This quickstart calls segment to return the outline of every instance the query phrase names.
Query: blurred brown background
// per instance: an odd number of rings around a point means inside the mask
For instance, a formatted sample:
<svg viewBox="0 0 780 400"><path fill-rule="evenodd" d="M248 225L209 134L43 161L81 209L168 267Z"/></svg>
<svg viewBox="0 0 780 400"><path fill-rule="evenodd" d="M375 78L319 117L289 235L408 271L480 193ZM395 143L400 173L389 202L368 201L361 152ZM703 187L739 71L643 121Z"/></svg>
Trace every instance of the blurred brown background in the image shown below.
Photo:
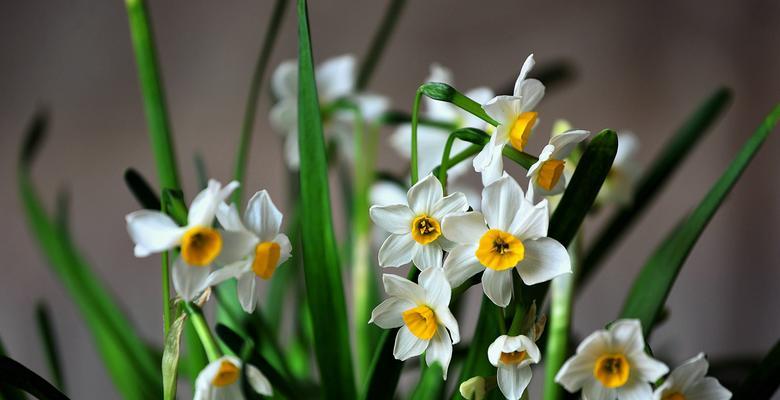
<svg viewBox="0 0 780 400"><path fill-rule="evenodd" d="M603 128L632 129L642 140L641 160L645 165L695 106L721 84L735 89L735 101L707 138L689 158L628 239L622 243L576 304L575 331L582 336L615 318L630 283L652 249L675 222L701 198L735 152L780 97L780 56L778 52L780 1L681 1L625 2L500 1L464 2L411 0L370 87L391 97L395 109L410 110L414 91L428 73L430 62L440 62L453 70L458 88L467 89L480 85L499 87L512 80L527 54L533 51L539 64L563 58L576 65L577 79L546 97L540 110L544 120L535 146L542 144L553 118L566 117L578 127L596 131ZM134 260L122 216L137 207L122 181L123 170L131 165L152 179L154 172L123 1L5 1L0 16L0 207L5 218L0 237L0 336L12 356L38 371L45 372L44 357L35 334L34 303L43 299L52 307L66 367L65 374L73 399L116 398L76 308L41 257L25 223L15 188L15 164L23 129L36 107L47 105L54 115L51 134L34 172L43 195L50 200L59 188L68 187L72 194L72 224L77 242L148 339L161 342L159 271L157 259ZM670 318L651 340L655 349L674 364L704 350L712 359L764 353L780 335L779 198L777 159L780 155L780 137L770 138L694 249L669 299ZM268 1L150 1L179 160L188 199L196 190L192 154L202 152L213 176L226 181L230 175L250 76L272 2ZM317 59L348 53L363 55L384 9L386 1L311 1L310 10ZM269 103L266 89L262 97L246 189L268 188L284 209L285 178L278 136L271 132L266 119ZM295 55L296 37L291 6L271 66ZM400 172L399 159L391 151L383 152L382 166Z"/></svg>

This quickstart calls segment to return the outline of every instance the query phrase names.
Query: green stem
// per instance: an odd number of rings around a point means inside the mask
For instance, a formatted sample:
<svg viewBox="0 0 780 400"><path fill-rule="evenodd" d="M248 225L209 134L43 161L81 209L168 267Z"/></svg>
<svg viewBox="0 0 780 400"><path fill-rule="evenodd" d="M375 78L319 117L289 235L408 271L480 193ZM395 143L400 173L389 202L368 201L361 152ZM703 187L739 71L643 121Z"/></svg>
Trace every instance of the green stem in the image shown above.
<svg viewBox="0 0 780 400"><path fill-rule="evenodd" d="M518 274L513 273L512 278L514 290L515 302L514 313L511 325L508 332L508 335L513 336L517 336L521 334L525 334L523 324L529 305L521 301L520 291L522 290L522 282Z"/></svg>
<svg viewBox="0 0 780 400"><path fill-rule="evenodd" d="M162 253L161 258L162 263L161 268L161 285L163 308L163 322L164 338L167 338L172 324L170 300L170 285L169 252L167 251ZM167 202L163 201L161 204L161 213L167 213Z"/></svg>
<svg viewBox="0 0 780 400"><path fill-rule="evenodd" d="M200 340L210 362L212 362L222 357L222 353L216 341L211 332L200 308L196 305L190 302L184 302L185 309Z"/></svg>
<svg viewBox="0 0 780 400"><path fill-rule="evenodd" d="M411 132L411 159L410 163L411 177L411 185L416 184L419 179L418 170L418 148L417 133L418 117L421 99L423 94L422 87L420 87L417 91L415 96L412 113Z"/></svg>
<svg viewBox="0 0 780 400"><path fill-rule="evenodd" d="M407 0L392 0L386 10L382 21L373 38L367 54L362 63L359 70L356 86L359 91L365 89L372 76L376 66L397 23Z"/></svg>

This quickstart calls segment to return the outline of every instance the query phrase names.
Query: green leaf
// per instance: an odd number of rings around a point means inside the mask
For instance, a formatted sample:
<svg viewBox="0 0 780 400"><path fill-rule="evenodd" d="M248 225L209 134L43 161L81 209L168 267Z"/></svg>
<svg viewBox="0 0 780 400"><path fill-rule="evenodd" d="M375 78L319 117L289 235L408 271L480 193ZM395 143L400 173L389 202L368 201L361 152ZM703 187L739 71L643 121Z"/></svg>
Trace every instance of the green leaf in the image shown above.
<svg viewBox="0 0 780 400"><path fill-rule="evenodd" d="M181 338L187 317L187 313L181 313L177 319L172 324L168 334L165 339L162 362L163 398L166 400L176 400L177 380Z"/></svg>
<svg viewBox="0 0 780 400"><path fill-rule="evenodd" d="M35 117L28 131L17 171L18 189L29 225L50 265L76 304L87 324L110 376L123 396L128 399L145 399L159 397L161 387L159 363L127 319L115 300L107 291L72 243L69 234L48 215L36 192L31 177L30 167L45 130L47 119L46 115L39 113Z"/></svg>
<svg viewBox="0 0 780 400"><path fill-rule="evenodd" d="M155 210L161 210L161 203L159 197L146 180L139 172L131 168L125 169L124 179L128 188L138 202L144 209Z"/></svg>
<svg viewBox="0 0 780 400"><path fill-rule="evenodd" d="M130 31L138 69L149 132L160 184L163 188L180 189L173 140L171 136L163 87L159 70L149 14L144 0L126 0L126 5L129 21Z"/></svg>
<svg viewBox="0 0 780 400"><path fill-rule="evenodd" d="M609 221L597 236L584 259L578 277L578 284L583 284L591 275L601 261L633 225L664 187L666 183L689 154L706 134L719 116L724 112L732 97L730 89L720 88L702 103L699 107L677 131L672 137L641 179L634 190L631 203L621 208Z"/></svg>
<svg viewBox="0 0 780 400"><path fill-rule="evenodd" d="M434 363L433 366L427 366L424 362L424 357L420 356L421 367L420 370L420 378L414 390L409 397L412 400L425 400L441 398L444 388L445 381L442 378L442 368L438 363Z"/></svg>
<svg viewBox="0 0 780 400"><path fill-rule="evenodd" d="M722 175L691 214L672 231L648 260L636 279L620 314L620 318L636 318L641 321L645 336L648 336L663 308L667 298L683 264L703 231L756 153L775 126L780 116L780 106L778 104L749 139Z"/></svg>
<svg viewBox="0 0 780 400"><path fill-rule="evenodd" d="M369 49L360 66L357 79L356 88L360 91L364 90L367 86L375 70L377 64L396 26L400 16L406 3L406 0L391 0L387 7L382 20L372 39Z"/></svg>
<svg viewBox="0 0 780 400"><path fill-rule="evenodd" d="M61 390L65 390L65 382L63 377L62 366L59 354L59 350L49 310L45 303L39 302L36 306L36 318L38 329L50 372L56 386Z"/></svg>
<svg viewBox="0 0 780 400"><path fill-rule="evenodd" d="M24 391L32 395L41 400L68 400L68 397L44 379L18 362L6 356L0 356L0 386L10 386Z"/></svg>
<svg viewBox="0 0 780 400"><path fill-rule="evenodd" d="M741 384L734 392L733 400L747 400L770 399L777 390L780 385L780 341L778 341L760 363L755 367Z"/></svg>
<svg viewBox="0 0 780 400"><path fill-rule="evenodd" d="M0 382L0 400L26 400L24 394L20 391L11 386L3 384L4 383ZM0 341L0 356L7 356L5 349L1 340Z"/></svg>
<svg viewBox="0 0 780 400"><path fill-rule="evenodd" d="M474 335L468 347L468 352L462 367L458 381L456 382L455 391L452 398L459 399L463 398L460 394L458 388L461 383L475 376L490 376L495 374L495 367L491 365L487 357L487 350L490 344L495 340L500 329L499 324L498 315L495 311L495 306L488 298L483 296L479 314L479 318L474 331Z"/></svg>
<svg viewBox="0 0 780 400"><path fill-rule="evenodd" d="M308 298L317 344L314 348L325 396L334 399L351 399L356 397L346 309L337 244L334 236L328 182L326 153L315 78L306 0L298 0L299 68L298 120L299 132L301 207L304 271Z"/></svg>

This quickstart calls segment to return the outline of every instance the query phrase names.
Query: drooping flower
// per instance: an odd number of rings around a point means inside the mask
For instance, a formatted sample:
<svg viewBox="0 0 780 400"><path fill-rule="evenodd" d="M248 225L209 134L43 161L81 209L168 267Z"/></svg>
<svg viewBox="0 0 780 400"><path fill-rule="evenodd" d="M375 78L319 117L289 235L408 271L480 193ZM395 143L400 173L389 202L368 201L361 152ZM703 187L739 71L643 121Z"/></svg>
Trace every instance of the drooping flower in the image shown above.
<svg viewBox="0 0 780 400"><path fill-rule="evenodd" d="M544 147L537 161L528 170L527 176L530 180L533 189L529 188L532 193L533 202L536 203L548 196L553 196L563 192L567 183L567 178L565 172L566 159L578 144L589 136L590 132L582 130L571 130L551 137L549 144Z"/></svg>
<svg viewBox="0 0 780 400"><path fill-rule="evenodd" d="M522 152L537 122L538 113L533 110L544 96L545 88L541 82L535 79L525 79L535 63L532 53L526 60L517 79L512 96L497 96L486 103L483 107L486 113L499 124L491 135L490 140L474 159L473 164L476 171L482 174L483 185L487 185L500 178L503 172L502 150L508 143Z"/></svg>
<svg viewBox="0 0 780 400"><path fill-rule="evenodd" d="M688 360L673 370L663 383L655 391L653 395L653 400L729 400L732 396L731 392L725 388L714 377L706 377L709 366L705 354L701 353L696 356Z"/></svg>
<svg viewBox="0 0 780 400"><path fill-rule="evenodd" d="M543 200L535 205L525 197L518 183L505 173L501 178L484 188L482 195L482 212L470 212L449 216L442 222L442 230L445 237L456 244L444 262L444 268L452 287L458 286L474 275L483 271L482 282L484 293L497 305L505 307L509 304L512 294L512 269L516 269L525 284L531 285L547 281L562 274L571 272L571 263L567 250L556 240L546 237L548 228L549 216L547 201Z"/></svg>
<svg viewBox="0 0 780 400"><path fill-rule="evenodd" d="M498 386L504 396L510 400L519 400L530 382L532 377L531 365L539 362L541 358L540 350L532 339L524 335L514 336L501 335L488 347L488 358L492 365L496 366L498 370L497 377Z"/></svg>
<svg viewBox="0 0 780 400"><path fill-rule="evenodd" d="M241 400L245 399L241 383L241 371L242 365L241 360L233 356L224 356L210 363L198 374L195 385L194 400ZM247 364L246 377L251 388L260 395L267 396L272 396L272 387L267 378L254 366Z"/></svg>
<svg viewBox="0 0 780 400"><path fill-rule="evenodd" d="M435 362L439 363L443 370L443 377L446 381L448 367L452 356L452 346L460 341L458 322L448 308L451 296L451 288L441 268L428 268L419 274L419 285L399 276L383 274L384 289L390 297L377 306L372 312L370 323L374 323L383 329L399 328L395 341L393 353L395 358L403 361L426 352L426 364L430 366Z"/></svg>
<svg viewBox="0 0 780 400"><path fill-rule="evenodd" d="M596 202L603 205L613 203L620 205L625 205L632 201L632 193L638 179L639 179L641 170L636 158L637 153L639 149L639 140L632 132L623 131L618 133L618 149L611 169L597 197Z"/></svg>
<svg viewBox="0 0 780 400"><path fill-rule="evenodd" d="M607 329L597 331L589 336L578 346L576 354L567 360L554 379L568 391L573 393L581 389L583 400L605 400L650 399L652 395L651 384L668 372L668 367L645 353L645 345L640 322L634 319L629 320L618 320Z"/></svg>
<svg viewBox="0 0 780 400"><path fill-rule="evenodd" d="M233 242L233 233L218 230L212 227L216 210L239 184L235 181L230 183L223 188L219 182L210 179L207 187L194 198L189 209L187 226L181 227L167 215L159 211L145 210L136 211L126 216L128 233L135 244L134 253L138 258L180 247L180 254L173 263L172 272L173 285L177 293L187 301L193 300L208 287L208 278L213 263L221 253L226 245Z"/></svg>
<svg viewBox="0 0 780 400"><path fill-rule="evenodd" d="M325 109L335 101L341 99L348 99L358 107L364 120L371 121L379 117L388 107L388 99L379 95L364 93L356 93L355 58L351 55L343 55L326 60L316 68L316 83L321 108ZM299 166L297 114L298 76L298 68L296 60L288 60L279 65L272 76L271 82L272 90L277 100L270 113L270 121L273 128L285 136L284 150L285 160L289 168L297 170ZM351 161L353 147L352 138L354 115L348 112L340 111L323 119L326 136L335 140L342 155Z"/></svg>
<svg viewBox="0 0 780 400"><path fill-rule="evenodd" d="M424 175L429 173L440 164L443 151L451 130L433 126L419 124L418 129L418 160L420 173ZM424 96L425 108L424 117L433 121L450 124L453 129L457 129L470 127L483 129L486 125L484 121L468 112L447 102L437 101ZM399 126L391 137L390 142L397 152L407 159L411 159L411 124L403 124ZM452 74L450 70L438 64L433 64L426 82L436 82L453 85ZM485 103L495 95L492 90L486 87L479 87L466 92L465 95L480 104ZM453 180L467 171L468 165L465 161L451 168L448 172L449 178ZM453 144L451 152L453 156L471 145L466 142L457 139Z"/></svg>
<svg viewBox="0 0 780 400"><path fill-rule="evenodd" d="M217 212L217 217L221 225L228 231L233 232L233 240L225 246L218 260L225 266L212 273L208 280L212 286L231 278L237 278L237 293L243 309L248 313L252 313L256 305L256 277L266 280L271 278L277 267L287 260L291 253L291 244L287 236L280 232L283 215L273 203L267 191L263 190L256 193L249 201L242 221L235 205L221 204Z"/></svg>
<svg viewBox="0 0 780 400"><path fill-rule="evenodd" d="M413 261L420 270L435 267L441 267L444 247L450 248L442 235L441 222L447 216L466 211L469 207L463 193L454 193L444 197L441 185L436 177L428 175L407 191L407 204L400 204L381 206L371 206L370 213L372 220L383 229L391 233L379 250L379 266L399 267Z"/></svg>

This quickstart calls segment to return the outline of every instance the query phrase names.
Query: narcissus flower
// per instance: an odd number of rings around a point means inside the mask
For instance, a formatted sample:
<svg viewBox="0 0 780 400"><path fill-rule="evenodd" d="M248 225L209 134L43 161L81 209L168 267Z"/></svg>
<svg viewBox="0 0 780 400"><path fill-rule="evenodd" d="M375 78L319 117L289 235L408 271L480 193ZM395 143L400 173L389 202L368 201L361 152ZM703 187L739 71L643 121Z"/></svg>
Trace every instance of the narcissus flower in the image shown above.
<svg viewBox="0 0 780 400"><path fill-rule="evenodd" d="M632 201L632 193L635 185L640 176L640 167L636 159L636 154L639 149L639 142L637 137L633 133L624 131L618 133L618 149L611 169L597 197L596 201L601 204L615 203L619 205L624 205Z"/></svg>
<svg viewBox="0 0 780 400"><path fill-rule="evenodd" d="M540 350L532 339L524 335L514 336L501 335L488 347L488 356L490 363L498 369L497 378L498 386L504 396L510 400L519 400L530 382L532 377L531 365L539 362L541 358Z"/></svg>
<svg viewBox="0 0 780 400"><path fill-rule="evenodd" d="M709 366L704 354L700 353L695 357L685 362L681 365L673 370L663 383L655 391L653 395L653 400L727 400L732 397L732 393L721 385L716 378L706 377Z"/></svg>
<svg viewBox="0 0 780 400"><path fill-rule="evenodd" d="M541 82L535 79L525 79L535 63L532 53L526 60L517 79L512 96L497 96L486 103L483 107L486 113L498 123L496 130L492 133L489 141L474 159L473 164L476 171L482 174L483 185L487 185L500 178L503 172L502 150L509 143L519 151L523 151L537 121L538 114L533 110L544 96L545 88Z"/></svg>
<svg viewBox="0 0 780 400"><path fill-rule="evenodd" d="M424 97L425 108L424 117L433 121L450 124L453 129L448 129L427 125L418 125L418 162L421 175L427 174L440 164L443 151L451 130L469 127L482 129L487 125L483 120L466 111L447 102L439 101ZM397 152L407 159L411 159L411 124L403 124L399 126L391 137L390 142ZM426 82L436 82L454 85L451 71L438 64L433 64ZM485 103L494 96L493 91L485 86L466 91L465 95L480 104ZM448 170L449 179L453 180L467 171L468 165L465 161ZM470 143L459 140L454 141L451 152L453 156L470 146Z"/></svg>
<svg viewBox="0 0 780 400"><path fill-rule="evenodd" d="M343 99L349 100L359 107L363 120L370 121L376 119L388 108L388 102L385 97L364 93L355 93L355 58L351 55L344 55L326 60L316 68L316 83L321 108L325 109L336 100ZM285 136L284 150L286 162L290 168L297 169L299 165L297 117L298 71L297 61L289 60L279 65L272 76L271 83L273 92L278 102L271 108L270 121L273 128ZM351 159L353 146L352 137L354 114L340 111L324 117L326 135L335 140L344 157Z"/></svg>
<svg viewBox="0 0 780 400"><path fill-rule="evenodd" d="M128 233L135 244L135 256L142 257L180 247L180 254L173 263L172 272L173 285L177 293L187 301L193 300L208 287L208 279L212 265L222 251L224 246L233 242L233 233L218 230L212 227L216 209L232 192L238 186L238 182L231 182L223 188L219 182L210 179L207 187L196 196L190 206L187 225L182 228L167 215L159 211L145 210L136 211L126 216Z"/></svg>
<svg viewBox="0 0 780 400"><path fill-rule="evenodd" d="M445 197L440 183L434 175L428 175L407 191L407 204L399 204L383 206L371 206L370 213L372 220L383 229L391 233L379 250L379 264L383 267L387 266L398 267L413 261L420 270L435 267L442 267L443 247L450 247L442 235L441 222L445 217L466 211L468 207L465 195L461 193L454 193Z"/></svg>
<svg viewBox="0 0 780 400"><path fill-rule="evenodd" d="M439 363L443 370L443 377L446 381L447 372L452 354L452 346L460 341L458 322L448 308L451 296L451 288L441 268L428 268L419 274L419 285L396 275L383 274L384 289L390 297L377 306L372 312L370 323L374 323L383 329L399 328L394 347L394 357L403 361L426 352L426 364L430 366L435 362Z"/></svg>
<svg viewBox="0 0 780 400"><path fill-rule="evenodd" d="M291 253L291 244L287 236L280 232L283 215L273 203L266 190L255 193L248 203L243 221L234 205L221 204L216 215L220 224L233 235L233 240L226 244L218 260L225 266L212 273L208 280L212 286L230 278L237 278L237 293L243 309L248 313L254 312L256 304L256 277L266 280L271 278L277 267L287 260Z"/></svg>
<svg viewBox="0 0 780 400"><path fill-rule="evenodd" d="M556 240L547 237L549 215L547 199L535 205L525 197L518 183L505 173L501 178L484 188L482 195L482 212L469 212L446 217L441 225L444 236L456 244L445 261L444 268L452 287L458 286L474 275L483 271L482 282L484 293L497 305L505 307L509 304L512 294L512 270L516 269L525 284L531 285L547 281L562 274L571 272L571 264L567 250Z"/></svg>
<svg viewBox="0 0 780 400"><path fill-rule="evenodd" d="M241 400L245 399L241 384L242 366L240 359L232 356L225 356L208 364L198 375L196 380L194 400ZM272 387L267 378L256 367L246 364L246 376L250 387L261 396L272 396Z"/></svg>
<svg viewBox="0 0 780 400"><path fill-rule="evenodd" d="M648 399L652 398L652 389L650 383L656 381L669 371L667 366L645 354L645 344L639 320L618 320L605 330L599 330L590 335L578 346L576 354L567 360L554 379L571 393L581 389L583 400L605 400Z"/></svg>
<svg viewBox="0 0 780 400"><path fill-rule="evenodd" d="M549 144L544 147L537 162L530 167L527 174L532 186L532 198L535 203L548 196L553 196L562 193L566 186L566 180L565 167L566 159L578 144L589 136L590 132L582 130L572 130L551 137Z"/></svg>

